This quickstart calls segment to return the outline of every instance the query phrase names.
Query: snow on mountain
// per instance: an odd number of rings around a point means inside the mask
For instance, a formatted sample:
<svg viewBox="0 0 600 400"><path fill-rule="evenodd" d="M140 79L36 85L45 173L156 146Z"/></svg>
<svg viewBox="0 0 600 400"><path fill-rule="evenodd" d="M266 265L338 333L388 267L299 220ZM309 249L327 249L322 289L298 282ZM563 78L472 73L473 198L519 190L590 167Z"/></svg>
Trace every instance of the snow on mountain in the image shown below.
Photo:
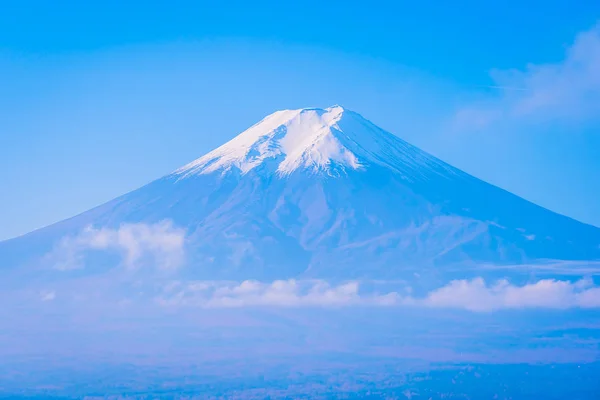
<svg viewBox="0 0 600 400"><path fill-rule="evenodd" d="M80 215L21 237L0 243L0 258L5 266L49 274L53 271L105 271L120 265L135 269L155 264L191 277L237 279L256 278L325 277L343 280L356 277L401 278L452 272L464 277L473 268L483 265L536 263L545 260L600 260L600 229L554 213L460 171L383 130L354 112L335 106L325 109L311 108L276 112L215 150L158 180Z"/></svg>
<svg viewBox="0 0 600 400"><path fill-rule="evenodd" d="M349 170L360 170L374 164L384 166L402 173L411 170L420 174L432 169L441 168L450 171L454 170L435 158L419 150L393 135L381 129L358 114L336 105L325 109L310 108L275 112L222 146L176 171L176 173L185 177L196 174L205 174L236 169L245 174L257 167L272 162L272 167L279 176L286 176L299 169L315 172L323 171L330 175Z"/></svg>

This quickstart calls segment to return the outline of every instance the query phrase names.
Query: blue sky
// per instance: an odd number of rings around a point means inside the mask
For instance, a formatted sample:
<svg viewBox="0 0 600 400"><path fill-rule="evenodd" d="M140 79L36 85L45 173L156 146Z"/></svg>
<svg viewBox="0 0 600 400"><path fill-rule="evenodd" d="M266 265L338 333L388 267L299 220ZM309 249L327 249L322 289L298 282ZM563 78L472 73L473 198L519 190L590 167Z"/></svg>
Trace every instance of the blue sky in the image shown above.
<svg viewBox="0 0 600 400"><path fill-rule="evenodd" d="M342 104L461 169L551 209L589 223L600 225L600 54L600 2L528 2L527 7L513 0L495 6L478 1L444 2L342 2L309 2L281 4L277 2L228 2L221 5L205 2L126 3L22 2L4 7L0 22L0 239L8 238L79 213L141 185L195 159L277 109Z"/></svg>

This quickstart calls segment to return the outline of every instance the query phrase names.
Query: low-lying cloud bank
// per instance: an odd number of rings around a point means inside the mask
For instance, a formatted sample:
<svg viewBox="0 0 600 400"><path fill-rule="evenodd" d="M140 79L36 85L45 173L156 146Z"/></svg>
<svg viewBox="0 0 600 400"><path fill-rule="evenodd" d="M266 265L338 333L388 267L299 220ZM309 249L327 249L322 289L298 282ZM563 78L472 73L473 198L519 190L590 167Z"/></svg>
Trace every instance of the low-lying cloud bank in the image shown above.
<svg viewBox="0 0 600 400"><path fill-rule="evenodd" d="M548 279L521 286L512 285L506 280L501 280L489 286L481 277L471 280L456 280L441 288L430 292L426 298L414 301L429 307L444 308L456 308L474 311L490 311L502 309L537 308L559 309L576 308L600 308L600 287L595 286L591 280L584 279L576 282Z"/></svg>
<svg viewBox="0 0 600 400"><path fill-rule="evenodd" d="M384 306L394 306L461 309L478 312L486 312L504 309L544 308L549 309L588 308L600 308L600 287L595 286L591 280L582 280L574 282L557 280L543 280L521 286L514 286L504 279L489 285L480 277L470 280L456 280L443 287L432 291L423 297L415 297L397 292L379 293L368 293L360 291L360 283L356 281L348 282L335 286L323 281L308 281L282 280L266 283L250 280L239 283L232 283L205 281L189 283L175 282L168 285L156 299L158 303L167 306L183 306L188 305L209 308L258 306L288 307L311 306L335 307L355 305ZM410 293L410 288L404 287L402 293Z"/></svg>
<svg viewBox="0 0 600 400"><path fill-rule="evenodd" d="M47 257L51 262L54 268L60 270L67 270L83 268L85 263L85 258L88 253L95 250L112 251L119 253L122 257L122 264L128 268L136 268L144 262L162 269L173 269L179 267L184 262L184 254L185 230L175 227L171 221L166 220L154 224L136 223L126 223L115 229L105 228L99 229L89 226L77 235L64 237Z"/></svg>
<svg viewBox="0 0 600 400"><path fill-rule="evenodd" d="M252 280L248 280L241 283L231 283L204 281L185 284L177 282L168 285L157 299L160 304L167 305L194 305L210 308L256 306L274 306L283 307L306 306L343 306L364 304L385 306L396 304L398 295L394 292L385 294L359 294L359 283L355 281L343 283L337 286L333 286L324 281L299 281L292 279L288 280L278 280L271 283L264 283Z"/></svg>

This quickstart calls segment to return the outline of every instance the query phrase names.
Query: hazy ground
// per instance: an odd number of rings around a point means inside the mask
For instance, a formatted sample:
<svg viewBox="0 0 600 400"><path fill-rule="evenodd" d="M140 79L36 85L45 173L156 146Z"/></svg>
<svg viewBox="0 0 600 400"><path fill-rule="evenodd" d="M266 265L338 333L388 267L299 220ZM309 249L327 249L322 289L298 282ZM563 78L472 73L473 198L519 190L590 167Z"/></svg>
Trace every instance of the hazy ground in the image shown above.
<svg viewBox="0 0 600 400"><path fill-rule="evenodd" d="M551 310L510 310L486 313L452 310L433 310L360 306L333 308L311 307L246 307L231 309L166 308L155 305L134 305L83 310L74 305L70 308L47 302L36 309L23 307L19 316L3 308L0 339L0 394L5 397L80 398L86 396L136 398L222 397L227 398L314 398L343 397L405 398L594 399L600 391L599 374L600 315L597 311Z"/></svg>

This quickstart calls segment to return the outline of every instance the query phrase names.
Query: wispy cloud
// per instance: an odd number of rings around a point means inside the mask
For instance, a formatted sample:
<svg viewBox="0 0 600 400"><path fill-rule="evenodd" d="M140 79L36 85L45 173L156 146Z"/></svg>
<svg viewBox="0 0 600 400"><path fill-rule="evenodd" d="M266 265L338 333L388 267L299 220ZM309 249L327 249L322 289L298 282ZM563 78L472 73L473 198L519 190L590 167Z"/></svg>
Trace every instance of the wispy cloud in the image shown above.
<svg viewBox="0 0 600 400"><path fill-rule="evenodd" d="M504 271L508 272L512 270L531 271L540 271L557 275L574 276L572 275L582 276L595 275L600 274L600 261L586 261L564 260L545 260L542 262L537 262L529 264L498 265L494 264L479 264L473 267L474 269L483 270L491 270Z"/></svg>
<svg viewBox="0 0 600 400"><path fill-rule="evenodd" d="M489 85L476 85L473 87L485 88L490 89L494 89L512 91L527 91L527 89L526 88L514 87L507 86Z"/></svg>
<svg viewBox="0 0 600 400"><path fill-rule="evenodd" d="M593 28L578 34L571 46L567 49L565 57L561 62L544 64L531 64L522 70L492 70L491 75L495 84L488 87L498 89L497 95L477 104L470 105L459 110L455 117L457 125L462 128L482 128L501 120L522 119L526 118L537 120L552 121L561 120L566 121L598 118L600 110L600 23Z"/></svg>
<svg viewBox="0 0 600 400"><path fill-rule="evenodd" d="M166 220L155 224L134 223L121 225L118 229L86 227L79 235L65 237L59 242L47 257L56 269L64 270L84 268L86 255L91 251L109 251L118 252L122 257L123 265L128 268L138 268L142 263L147 262L160 268L171 269L179 267L184 260L185 230L175 227L171 221Z"/></svg>
<svg viewBox="0 0 600 400"><path fill-rule="evenodd" d="M55 291L45 290L41 292L40 293L40 300L44 302L53 300L56 298L56 294Z"/></svg>

